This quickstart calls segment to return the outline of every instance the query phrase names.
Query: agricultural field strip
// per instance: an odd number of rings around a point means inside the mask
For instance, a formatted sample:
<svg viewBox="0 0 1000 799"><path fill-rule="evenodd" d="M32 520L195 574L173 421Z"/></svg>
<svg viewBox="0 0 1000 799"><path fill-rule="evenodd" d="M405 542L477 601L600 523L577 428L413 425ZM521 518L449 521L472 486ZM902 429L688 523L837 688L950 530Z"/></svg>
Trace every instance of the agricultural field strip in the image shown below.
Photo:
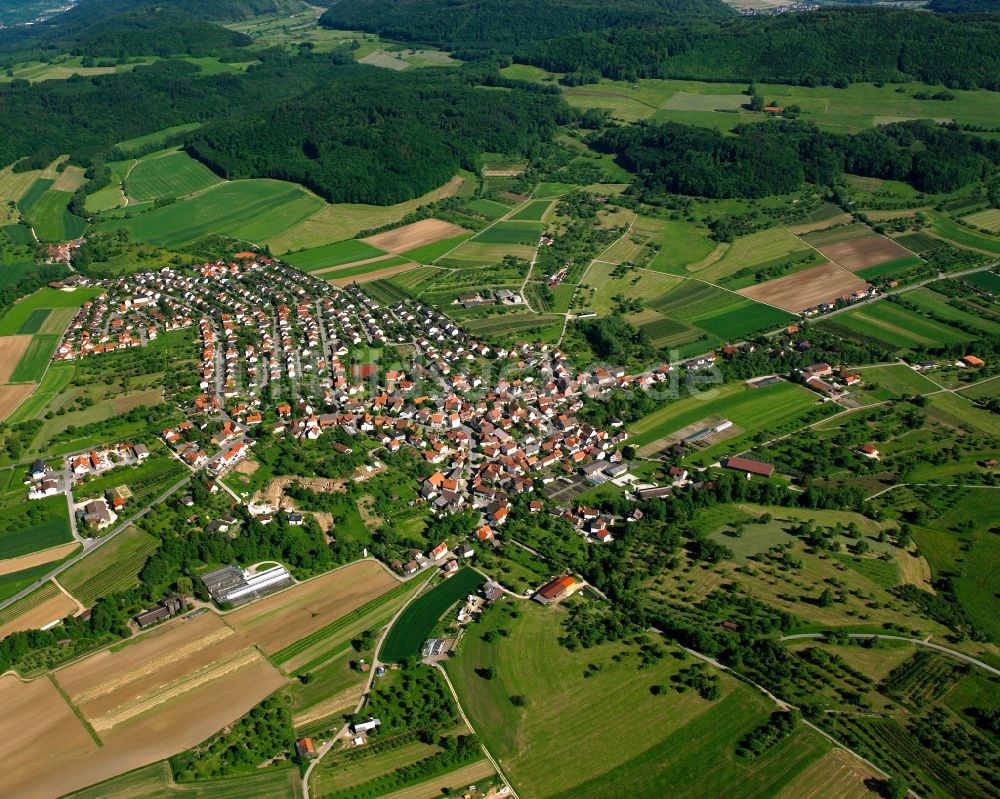
<svg viewBox="0 0 1000 799"><path fill-rule="evenodd" d="M488 224L487 226L476 232L477 236L490 229L502 221L509 221L516 212L526 207L532 202L532 197L517 204L506 213ZM462 241L450 250L434 259L434 263L447 257L461 246L466 241Z"/></svg>
<svg viewBox="0 0 1000 799"><path fill-rule="evenodd" d="M94 729L100 731L107 730L158 706L180 695L240 669L262 659L260 653L252 646L232 654L226 658L212 663L195 672L176 679L150 695L143 697L116 710L91 720Z"/></svg>
<svg viewBox="0 0 1000 799"><path fill-rule="evenodd" d="M110 693L140 678L154 673L163 667L163 661L161 657L157 657L136 668L110 679L106 679L88 690L72 695L73 700L78 704L85 704ZM202 637L174 650L170 654L172 662L177 662L189 656L214 643L235 636L235 631L227 626L223 626L207 635Z"/></svg>
<svg viewBox="0 0 1000 799"><path fill-rule="evenodd" d="M382 595L343 616L279 651L271 656L272 661L278 665L284 664L313 645L332 635L362 617L376 610L383 604L403 594L413 586L408 582L403 582ZM314 664L310 663L302 671L307 671Z"/></svg>

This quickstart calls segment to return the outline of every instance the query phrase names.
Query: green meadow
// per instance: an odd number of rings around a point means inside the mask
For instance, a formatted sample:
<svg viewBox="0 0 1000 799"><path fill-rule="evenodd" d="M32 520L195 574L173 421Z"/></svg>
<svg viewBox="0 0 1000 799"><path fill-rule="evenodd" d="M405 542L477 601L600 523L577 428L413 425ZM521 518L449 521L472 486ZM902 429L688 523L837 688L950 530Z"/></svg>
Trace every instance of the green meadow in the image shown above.
<svg viewBox="0 0 1000 799"><path fill-rule="evenodd" d="M191 198L180 200L164 207L148 210L129 218L108 220L99 225L100 230L128 229L134 239L164 246L173 246L185 244L212 233L216 233L255 243L262 242L285 231L325 206L323 201L296 184L266 179L230 181L210 188Z"/></svg>
<svg viewBox="0 0 1000 799"><path fill-rule="evenodd" d="M221 179L204 165L182 152L171 152L142 159L134 166L125 183L128 196L138 202L142 202L164 198L179 198L204 190L221 182Z"/></svg>

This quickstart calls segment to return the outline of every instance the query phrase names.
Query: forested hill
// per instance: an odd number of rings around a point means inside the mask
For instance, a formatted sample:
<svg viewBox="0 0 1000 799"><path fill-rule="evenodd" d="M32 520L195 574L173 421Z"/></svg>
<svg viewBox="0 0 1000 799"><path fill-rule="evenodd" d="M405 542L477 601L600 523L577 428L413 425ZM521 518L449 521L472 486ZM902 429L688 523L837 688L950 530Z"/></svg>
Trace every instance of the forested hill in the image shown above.
<svg viewBox="0 0 1000 799"><path fill-rule="evenodd" d="M224 119L201 128L188 142L188 151L226 178L270 177L302 183L330 201L390 204L417 197L448 181L461 168L478 171L482 151L527 155L554 132L556 117L563 103L557 96L532 86L490 92L464 83L456 76L441 74L390 74L365 72L303 97L297 97L261 113Z"/></svg>
<svg viewBox="0 0 1000 799"><path fill-rule="evenodd" d="M296 11L306 5L298 0L119 0L84 0L77 6L38 25L0 31L0 52L10 54L9 58L22 59L48 51L117 58L147 55L189 54L195 56L218 53L251 43L248 37L222 27L220 23L246 19L260 14Z"/></svg>
<svg viewBox="0 0 1000 799"><path fill-rule="evenodd" d="M320 19L320 24L333 29L364 30L399 40L429 44L463 53L488 51L511 52L528 44L559 36L648 24L661 24L694 16L730 16L734 12L719 0L337 0Z"/></svg>
<svg viewBox="0 0 1000 799"><path fill-rule="evenodd" d="M875 128L857 135L834 135L803 121L772 120L768 122L737 126L732 134L674 123L662 125L642 124L609 128L591 141L595 149L615 154L621 164L639 176L642 190L649 195L663 192L720 198L737 197L751 198L790 193L806 182L830 186L846 172L863 176L906 181L921 191L936 193L952 191L988 176L1000 163L1000 143L924 122L912 121Z"/></svg>
<svg viewBox="0 0 1000 799"><path fill-rule="evenodd" d="M710 21L683 27L624 30L560 38L523 50L516 59L559 72L592 72L615 78L663 77L735 81L754 80L809 85L861 81L895 81L913 79L956 86L1000 89L1000 17L955 17L878 9L842 9L809 13Z"/></svg>

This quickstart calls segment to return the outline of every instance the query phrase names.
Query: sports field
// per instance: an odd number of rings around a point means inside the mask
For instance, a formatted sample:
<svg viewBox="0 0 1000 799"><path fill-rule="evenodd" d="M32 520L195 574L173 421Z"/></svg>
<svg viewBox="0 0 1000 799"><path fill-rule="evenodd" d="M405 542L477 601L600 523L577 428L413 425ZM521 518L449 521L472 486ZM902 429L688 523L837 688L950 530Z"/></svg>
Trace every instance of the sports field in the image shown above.
<svg viewBox="0 0 1000 799"><path fill-rule="evenodd" d="M485 580L479 573L466 567L419 597L409 605L390 630L379 653L380 659L391 662L418 655L421 647L439 619L449 607L477 589Z"/></svg>
<svg viewBox="0 0 1000 799"><path fill-rule="evenodd" d="M215 186L191 198L178 201L162 208L150 210L128 219L111 219L100 224L100 230L127 229L135 239L169 247L188 243L211 233L216 233L258 243L279 235L324 207L323 201L296 184L266 179L232 181Z"/></svg>
<svg viewBox="0 0 1000 799"><path fill-rule="evenodd" d="M127 193L136 203L166 198L180 198L206 189L221 182L221 179L205 166L183 152L172 152L167 154L154 156L142 159L132 169L125 183Z"/></svg>
<svg viewBox="0 0 1000 799"><path fill-rule="evenodd" d="M735 756L735 742L765 718L774 707L752 690L718 671L722 696L716 700L704 700L693 689L680 693L669 687L660 696L650 694L653 684L671 686L671 677L696 662L687 656L667 657L638 669L635 650L618 642L570 652L558 642L564 611L523 603L518 617L512 620L503 604L463 639L458 657L447 660L445 665L474 728L500 763L521 795L548 799L552 797L599 799L628 796L768 796L831 748L822 738L802 730L751 763ZM510 628L510 634L487 643L482 636L483 628ZM488 680L481 676L491 666L498 676ZM510 696L523 697L520 708L511 702Z"/></svg>

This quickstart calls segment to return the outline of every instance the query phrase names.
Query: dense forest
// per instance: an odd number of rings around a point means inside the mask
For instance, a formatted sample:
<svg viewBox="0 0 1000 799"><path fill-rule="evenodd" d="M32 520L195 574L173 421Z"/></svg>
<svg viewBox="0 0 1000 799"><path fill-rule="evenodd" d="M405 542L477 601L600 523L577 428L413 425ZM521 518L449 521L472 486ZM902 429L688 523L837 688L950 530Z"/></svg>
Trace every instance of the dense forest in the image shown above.
<svg viewBox="0 0 1000 799"><path fill-rule="evenodd" d="M684 26L621 30L557 37L541 45L525 48L514 56L518 60L558 72L595 71L610 78L661 77L729 81L765 81L806 85L843 85L858 81L896 81L913 79L965 88L983 87L1000 91L1000 50L995 46L1000 34L1000 17L956 18L917 12L888 11L883 9L842 9L717 21L703 20Z"/></svg>
<svg viewBox="0 0 1000 799"><path fill-rule="evenodd" d="M826 9L811 13L737 18L715 0L625 0L615 3L592 0L566 2L518 0L340 0L322 16L321 23L332 28L373 31L387 37L443 47L468 58L494 53L511 54L516 60L560 72L596 72L612 78L657 77L747 81L754 80L810 85L860 81L889 81L913 79L956 86L1000 89L1000 17L960 17L881 9ZM969 4L973 0L938 0L943 5Z"/></svg>
<svg viewBox="0 0 1000 799"><path fill-rule="evenodd" d="M461 82L461 75L435 73L399 74L366 72L339 80L322 90L291 99L254 116L220 120L201 129L189 140L188 151L226 178L267 177L299 182L331 201L388 204L414 198L448 181L461 168L478 171L480 153L486 151L527 155L554 131L556 115L562 105L558 97L530 84L501 91L486 91Z"/></svg>
<svg viewBox="0 0 1000 799"><path fill-rule="evenodd" d="M623 28L645 24L675 22L694 16L730 16L733 11L719 0L577 0L339 0L321 17L320 24L333 29L362 30L405 41L430 44L468 54L487 52L512 52L526 45L556 36Z"/></svg>
<svg viewBox="0 0 1000 799"><path fill-rule="evenodd" d="M115 58L148 55L190 54L195 55L223 52L234 47L243 47L250 43L250 38L215 24L250 18L258 14L294 11L305 6L297 0L214 0L210 3L193 0L85 0L64 13L52 17L37 25L0 30L0 54L5 54L8 63L28 57L44 58L47 53L69 52L78 55Z"/></svg>
<svg viewBox="0 0 1000 799"><path fill-rule="evenodd" d="M591 140L596 149L614 154L623 166L639 176L645 191L716 197L759 197L792 192L806 182L829 186L846 171L865 176L907 181L924 192L948 192L985 177L1000 160L1000 143L923 122L896 123L847 137L823 132L809 122L776 119L762 123L736 126L731 136L712 130L674 123L660 125L643 123L625 127L611 127Z"/></svg>

